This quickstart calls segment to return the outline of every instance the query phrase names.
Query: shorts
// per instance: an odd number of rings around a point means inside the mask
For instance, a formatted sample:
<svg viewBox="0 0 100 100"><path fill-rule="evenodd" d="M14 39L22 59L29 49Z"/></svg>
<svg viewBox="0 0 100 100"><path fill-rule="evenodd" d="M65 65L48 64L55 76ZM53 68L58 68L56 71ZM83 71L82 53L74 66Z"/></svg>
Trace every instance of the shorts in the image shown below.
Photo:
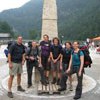
<svg viewBox="0 0 100 100"><path fill-rule="evenodd" d="M58 61L55 63L54 64L52 60L51 62L51 67L52 71L55 71L60 72L60 61Z"/></svg>
<svg viewBox="0 0 100 100"><path fill-rule="evenodd" d="M42 65L44 69L44 70L49 71L50 71L50 62L48 62L48 57L43 57L42 55L41 60Z"/></svg>
<svg viewBox="0 0 100 100"><path fill-rule="evenodd" d="M9 67L9 73L10 75L14 75L21 74L23 71L22 64L20 63L16 63L12 62L13 67L12 68L11 70Z"/></svg>

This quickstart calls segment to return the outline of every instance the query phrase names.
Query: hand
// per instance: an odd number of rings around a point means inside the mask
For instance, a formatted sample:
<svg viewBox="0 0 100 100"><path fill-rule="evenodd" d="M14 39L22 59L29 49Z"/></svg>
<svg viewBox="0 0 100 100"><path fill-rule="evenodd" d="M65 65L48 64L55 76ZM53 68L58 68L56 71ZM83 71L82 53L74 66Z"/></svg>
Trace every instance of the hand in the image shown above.
<svg viewBox="0 0 100 100"><path fill-rule="evenodd" d="M82 75L82 71L79 71L78 76L80 77Z"/></svg>
<svg viewBox="0 0 100 100"><path fill-rule="evenodd" d="M13 66L12 63L9 63L9 67L11 70Z"/></svg>
<svg viewBox="0 0 100 100"><path fill-rule="evenodd" d="M64 69L63 68L61 64L60 66L60 70Z"/></svg>
<svg viewBox="0 0 100 100"><path fill-rule="evenodd" d="M66 69L66 73L69 73L70 72L70 68L69 67L67 71Z"/></svg>
<svg viewBox="0 0 100 100"><path fill-rule="evenodd" d="M22 64L23 66L25 62L25 61L23 59Z"/></svg>
<svg viewBox="0 0 100 100"><path fill-rule="evenodd" d="M55 59L54 62L55 64L57 61L57 59Z"/></svg>
<svg viewBox="0 0 100 100"><path fill-rule="evenodd" d="M38 67L42 67L42 63L41 65L40 63Z"/></svg>
<svg viewBox="0 0 100 100"><path fill-rule="evenodd" d="M50 62L50 58L48 58L48 62Z"/></svg>
<svg viewBox="0 0 100 100"><path fill-rule="evenodd" d="M26 55L26 59L29 59L28 55L27 57Z"/></svg>
<svg viewBox="0 0 100 100"><path fill-rule="evenodd" d="M33 62L34 58L35 57L30 57L30 61L31 59Z"/></svg>

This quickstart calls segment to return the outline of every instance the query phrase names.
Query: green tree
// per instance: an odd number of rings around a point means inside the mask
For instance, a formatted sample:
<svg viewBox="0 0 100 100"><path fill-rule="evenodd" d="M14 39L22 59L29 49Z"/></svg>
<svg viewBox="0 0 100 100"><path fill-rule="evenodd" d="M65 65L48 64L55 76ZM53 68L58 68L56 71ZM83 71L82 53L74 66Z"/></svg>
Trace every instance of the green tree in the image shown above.
<svg viewBox="0 0 100 100"><path fill-rule="evenodd" d="M13 28L6 22L1 22L0 20L0 33L10 33L10 34L13 38L14 36Z"/></svg>
<svg viewBox="0 0 100 100"><path fill-rule="evenodd" d="M29 33L29 35L30 39L34 39L37 40L38 38L38 32L37 34L36 30L31 30Z"/></svg>

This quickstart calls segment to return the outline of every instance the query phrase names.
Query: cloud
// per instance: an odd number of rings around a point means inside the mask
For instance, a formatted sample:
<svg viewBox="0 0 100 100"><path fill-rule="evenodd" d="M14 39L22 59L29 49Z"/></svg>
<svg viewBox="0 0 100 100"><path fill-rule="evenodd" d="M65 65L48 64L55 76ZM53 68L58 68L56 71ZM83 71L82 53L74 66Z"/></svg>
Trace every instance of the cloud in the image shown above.
<svg viewBox="0 0 100 100"><path fill-rule="evenodd" d="M20 7L29 1L31 0L0 0L0 12L7 9L16 8Z"/></svg>

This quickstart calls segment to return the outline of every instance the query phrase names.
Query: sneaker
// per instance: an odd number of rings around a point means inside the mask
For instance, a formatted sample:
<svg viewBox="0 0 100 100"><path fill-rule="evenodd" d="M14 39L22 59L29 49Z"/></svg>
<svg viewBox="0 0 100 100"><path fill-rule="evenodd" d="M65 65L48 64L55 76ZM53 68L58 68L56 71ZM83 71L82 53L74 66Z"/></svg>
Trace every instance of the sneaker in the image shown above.
<svg viewBox="0 0 100 100"><path fill-rule="evenodd" d="M60 85L60 79L57 80L57 85Z"/></svg>
<svg viewBox="0 0 100 100"><path fill-rule="evenodd" d="M79 96L75 95L73 99L76 100L81 98L81 96Z"/></svg>
<svg viewBox="0 0 100 100"><path fill-rule="evenodd" d="M56 78L53 78L52 84L55 84L56 82Z"/></svg>
<svg viewBox="0 0 100 100"><path fill-rule="evenodd" d="M29 88L33 85L30 84L28 84L27 88Z"/></svg>
<svg viewBox="0 0 100 100"><path fill-rule="evenodd" d="M70 85L69 90L72 91L73 91L73 87L74 86Z"/></svg>
<svg viewBox="0 0 100 100"><path fill-rule="evenodd" d="M19 87L18 85L17 90L21 92L25 92L25 91L20 85Z"/></svg>
<svg viewBox="0 0 100 100"><path fill-rule="evenodd" d="M58 91L61 92L66 90L66 88L59 88Z"/></svg>
<svg viewBox="0 0 100 100"><path fill-rule="evenodd" d="M8 94L7 94L9 98L13 98L13 96L12 92L8 92Z"/></svg>
<svg viewBox="0 0 100 100"><path fill-rule="evenodd" d="M47 86L47 85L46 81L41 81L41 84Z"/></svg>

